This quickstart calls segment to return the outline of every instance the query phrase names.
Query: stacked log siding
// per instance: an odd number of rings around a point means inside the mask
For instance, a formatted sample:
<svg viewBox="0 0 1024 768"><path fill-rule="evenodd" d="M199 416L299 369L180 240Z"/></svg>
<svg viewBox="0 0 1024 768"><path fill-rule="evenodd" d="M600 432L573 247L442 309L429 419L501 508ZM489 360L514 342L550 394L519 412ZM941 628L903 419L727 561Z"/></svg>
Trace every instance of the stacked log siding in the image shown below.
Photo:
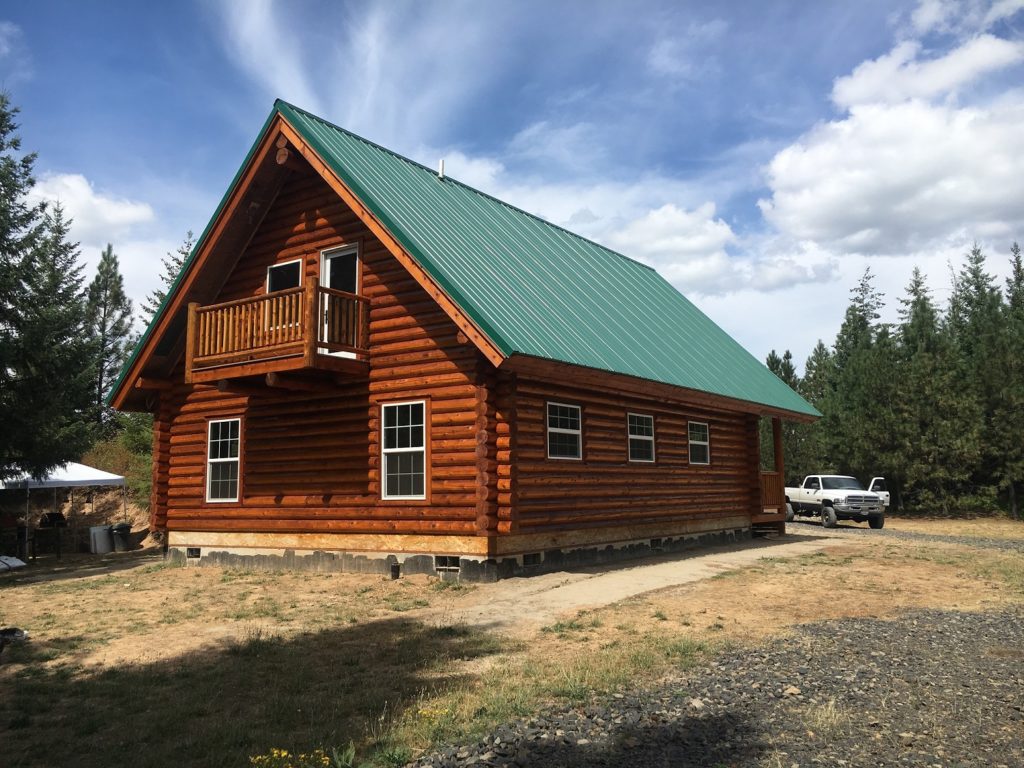
<svg viewBox="0 0 1024 768"><path fill-rule="evenodd" d="M164 394L168 438L158 429L156 467L168 465L166 500L154 489L154 525L166 519L168 530L315 533L339 532L448 533L474 534L479 523L491 525L490 499L478 497L477 485L490 465L477 466L478 438L486 443L490 419L479 382L480 356L473 346L460 341L455 325L381 244L320 178L311 173L287 181L221 290L218 303L265 294L267 267L302 258L304 280L319 276L322 250L358 244L361 263L361 293L370 299L369 376L344 378L328 393L268 389L268 396L234 395L207 385L185 385L179 369L172 391ZM428 498L424 501L385 501L381 500L380 409L382 402L427 399L428 429ZM241 497L237 503L205 502L206 429L209 419L242 418Z"/></svg>

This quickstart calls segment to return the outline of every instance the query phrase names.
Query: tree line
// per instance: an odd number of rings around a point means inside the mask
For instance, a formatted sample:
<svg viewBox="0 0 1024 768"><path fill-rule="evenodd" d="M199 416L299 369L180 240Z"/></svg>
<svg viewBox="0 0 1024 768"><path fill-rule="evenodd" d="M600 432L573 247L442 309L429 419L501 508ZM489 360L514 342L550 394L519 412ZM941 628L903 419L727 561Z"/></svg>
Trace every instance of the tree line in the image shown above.
<svg viewBox="0 0 1024 768"><path fill-rule="evenodd" d="M149 414L115 414L105 402L137 340L133 305L126 293L117 255L110 243L101 253L94 277L87 279L79 244L69 239L71 222L59 204L50 205L32 200L36 153L23 153L16 120L18 113L7 93L0 93L0 426L0 480L25 474L42 477L61 464L76 460L105 443L140 457L140 472L133 485L142 497L148 484L151 422ZM148 320L156 310L192 247L191 232L180 249L164 258L163 288L148 296L142 311Z"/></svg>
<svg viewBox="0 0 1024 768"><path fill-rule="evenodd" d="M1019 518L1024 463L1024 266L1017 242L1009 251L1010 277L1001 285L989 270L986 254L975 244L958 270L951 269L951 295L945 307L937 305L917 267L899 300L898 322L880 322L884 299L867 269L854 289L838 334L830 347L819 341L807 358L802 376L798 376L790 351L769 353L766 363L774 373L818 408L823 417L813 424L785 423L783 430L786 484L797 484L805 474L824 472L852 475L865 481L873 476L886 476L895 508L948 515L992 512L1002 508Z"/></svg>

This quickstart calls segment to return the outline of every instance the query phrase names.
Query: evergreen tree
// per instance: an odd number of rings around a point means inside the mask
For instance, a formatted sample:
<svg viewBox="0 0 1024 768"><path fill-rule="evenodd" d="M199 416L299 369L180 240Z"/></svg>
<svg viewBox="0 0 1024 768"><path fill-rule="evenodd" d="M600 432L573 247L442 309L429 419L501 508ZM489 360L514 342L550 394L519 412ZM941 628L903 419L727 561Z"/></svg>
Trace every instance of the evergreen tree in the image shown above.
<svg viewBox="0 0 1024 768"><path fill-rule="evenodd" d="M8 450L4 470L12 473L19 470L40 477L59 464L79 458L93 441L92 383L94 379L95 349L89 334L78 245L68 241L68 223L58 205L43 217L41 235L22 260L24 290L17 303L15 324L16 346L9 391L13 406L4 418Z"/></svg>
<svg viewBox="0 0 1024 768"><path fill-rule="evenodd" d="M895 348L888 325L878 323L883 297L873 286L873 276L868 268L852 292L852 298L835 343L833 386L824 404L822 424L826 454L840 472L863 478L886 470L886 465L892 461L893 449L890 430L895 417L894 410Z"/></svg>
<svg viewBox="0 0 1024 768"><path fill-rule="evenodd" d="M995 446L995 478L1001 488L1005 489L1010 513L1016 518L1021 516L1019 494L1019 487L1024 478L1024 361L1024 267L1019 246L1015 241L1011 248L1011 273L1006 282L1004 312L1000 353L1001 369L995 375L1003 382L994 407L991 439Z"/></svg>
<svg viewBox="0 0 1024 768"><path fill-rule="evenodd" d="M993 276L986 269L986 257L976 243L967 256L967 262L955 276L946 326L950 345L950 364L954 374L953 386L963 393L964 399L974 401L980 410L976 413L966 408L960 418L960 429L967 435L977 426L983 436L979 461L973 465L969 486L964 488L965 499L975 507L994 506L996 490L999 481L1000 445L990 438L1000 429L995 421L1003 391L1002 371L1007 367L1002 296ZM969 424L967 419L976 419L976 425Z"/></svg>
<svg viewBox="0 0 1024 768"><path fill-rule="evenodd" d="M782 435L784 462L784 472L787 478L794 475L794 467L798 471L806 465L803 445L807 429L807 425L791 421L782 421ZM787 349L781 357L773 349L766 359L766 366L787 385L795 391L799 393L801 383L795 368L791 351ZM761 436L762 466L772 466L774 462L774 441L770 419L762 419Z"/></svg>
<svg viewBox="0 0 1024 768"><path fill-rule="evenodd" d="M132 303L125 293L117 256L113 253L112 245L108 244L107 248L102 252L96 275L88 289L88 315L91 332L96 347L97 361L93 391L96 417L99 423L109 426L112 422L110 409L105 406L105 398L129 355L134 342L132 330Z"/></svg>
<svg viewBox="0 0 1024 768"><path fill-rule="evenodd" d="M8 93L0 92L0 426L0 479L21 473L23 464L23 449L13 426L21 405L17 400L15 384L20 354L19 322L21 309L26 301L25 268L26 255L42 235L42 205L29 205L27 196L34 184L33 171L36 154L19 155L22 142L17 134L16 117L19 110L11 104Z"/></svg>
<svg viewBox="0 0 1024 768"><path fill-rule="evenodd" d="M901 301L899 333L899 376L897 382L897 418L893 424L896 453L890 480L895 495L894 507L909 503L919 509L939 509L947 514L951 511L950 502L960 493L979 457L981 434L978 405L969 393L957 388L955 372L950 367L948 344L941 328L939 315L920 271L915 268L905 296Z"/></svg>
<svg viewBox="0 0 1024 768"><path fill-rule="evenodd" d="M824 414L830 410L834 390L836 369L834 356L820 339L805 363L803 378L800 383L799 393ZM802 465L792 462L786 466L787 475L792 482L799 482L798 477L819 472L833 472L836 468L827 452L825 419L821 419L805 427L801 454L799 458Z"/></svg>
<svg viewBox="0 0 1024 768"><path fill-rule="evenodd" d="M152 321L166 297L168 292L180 273L195 244L194 233L189 229L183 242L176 251L167 253L162 260L163 271L160 277L162 285L150 293L143 303L142 310L144 314L144 320L148 323Z"/></svg>

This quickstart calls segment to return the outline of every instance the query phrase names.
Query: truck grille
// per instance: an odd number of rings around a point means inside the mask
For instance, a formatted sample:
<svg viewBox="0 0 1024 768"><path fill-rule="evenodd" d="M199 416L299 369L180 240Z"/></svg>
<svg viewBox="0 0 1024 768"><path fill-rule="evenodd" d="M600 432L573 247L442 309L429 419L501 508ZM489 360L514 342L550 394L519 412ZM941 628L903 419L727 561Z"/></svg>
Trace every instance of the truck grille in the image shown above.
<svg viewBox="0 0 1024 768"><path fill-rule="evenodd" d="M875 504L879 503L879 498L875 496L851 495L847 497L847 504Z"/></svg>

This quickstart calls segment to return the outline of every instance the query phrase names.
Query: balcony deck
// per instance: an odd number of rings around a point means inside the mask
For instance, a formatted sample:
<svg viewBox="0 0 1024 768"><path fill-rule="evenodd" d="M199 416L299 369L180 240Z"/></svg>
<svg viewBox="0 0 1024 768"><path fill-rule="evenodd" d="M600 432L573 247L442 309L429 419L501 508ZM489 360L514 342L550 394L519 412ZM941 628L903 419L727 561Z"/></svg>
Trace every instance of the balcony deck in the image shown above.
<svg viewBox="0 0 1024 768"><path fill-rule="evenodd" d="M227 380L272 373L323 370L364 376L368 370L369 300L365 297L319 286L317 279L310 279L305 286L256 297L207 306L189 305L186 351L186 381L198 383Z"/></svg>

